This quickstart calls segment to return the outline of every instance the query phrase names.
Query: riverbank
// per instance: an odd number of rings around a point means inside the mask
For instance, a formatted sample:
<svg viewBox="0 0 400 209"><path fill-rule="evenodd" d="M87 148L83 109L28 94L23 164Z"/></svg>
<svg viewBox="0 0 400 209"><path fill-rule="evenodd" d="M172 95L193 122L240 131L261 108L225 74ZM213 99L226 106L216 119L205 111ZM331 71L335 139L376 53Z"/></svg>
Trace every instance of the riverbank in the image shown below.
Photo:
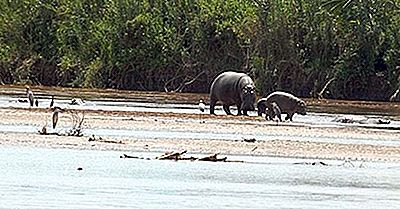
<svg viewBox="0 0 400 209"><path fill-rule="evenodd" d="M51 110L40 108L1 108L0 113L2 117L0 126L20 127L33 126L35 131L25 133L6 131L0 134L0 144L4 145L61 148L81 149L90 150L116 150L124 153L135 152L159 152L187 150L191 153L207 154L216 153L223 155L239 155L272 156L297 158L346 159L372 161L385 161L400 162L400 147L376 144L346 142L347 139L356 139L367 142L372 138L384 141L389 140L393 141L400 140L400 132L396 130L369 129L353 127L320 127L307 124L286 122L278 124L266 121L259 117L214 116L204 115L201 123L198 114L189 114L150 112L97 111L86 111L83 127L84 136L79 137L48 135L41 135L37 132L47 123L48 133L63 132L72 126L71 113L60 114L58 128L54 130L50 128ZM95 130L114 130L135 131L149 133L138 137L104 135L104 131L97 134ZM237 134L245 136L240 140L223 137ZM85 129L93 130L95 140L89 140L93 135L85 133ZM218 139L206 138L210 133L217 136L222 136ZM250 136L259 135L266 135L270 137L258 137L256 141ZM332 138L331 141L318 141L319 138ZM189 139L179 136L187 134L192 134ZM343 141L335 141L339 138Z"/></svg>
<svg viewBox="0 0 400 209"><path fill-rule="evenodd" d="M102 100L136 102L170 103L189 104L197 104L200 99L201 99L208 103L209 94L190 93L160 92L136 91L109 89L70 88L39 86L31 86L35 94L41 101L45 100L50 101L52 94L58 99L82 98L88 100ZM308 98L303 98L306 102L308 111L315 112L326 113L361 114L376 114L400 117L400 103L396 102L364 101L339 100L325 99L321 100ZM2 85L0 88L0 95L11 95L15 97L25 97L25 86L13 85ZM264 95L259 95L260 99Z"/></svg>

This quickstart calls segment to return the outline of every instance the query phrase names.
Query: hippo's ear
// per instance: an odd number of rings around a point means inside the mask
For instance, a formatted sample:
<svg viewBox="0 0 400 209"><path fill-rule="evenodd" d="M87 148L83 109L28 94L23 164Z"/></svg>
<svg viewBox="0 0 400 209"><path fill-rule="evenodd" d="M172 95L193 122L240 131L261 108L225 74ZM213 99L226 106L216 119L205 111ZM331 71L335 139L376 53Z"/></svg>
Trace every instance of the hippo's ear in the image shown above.
<svg viewBox="0 0 400 209"><path fill-rule="evenodd" d="M306 105L304 101L298 101L298 105L302 106L300 107L305 107Z"/></svg>

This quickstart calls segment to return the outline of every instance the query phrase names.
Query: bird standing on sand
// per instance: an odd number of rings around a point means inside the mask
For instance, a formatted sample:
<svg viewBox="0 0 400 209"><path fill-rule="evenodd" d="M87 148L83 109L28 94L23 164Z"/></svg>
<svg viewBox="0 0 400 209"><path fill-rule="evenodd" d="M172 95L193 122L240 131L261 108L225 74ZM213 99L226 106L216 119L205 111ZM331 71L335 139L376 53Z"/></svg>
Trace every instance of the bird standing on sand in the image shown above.
<svg viewBox="0 0 400 209"><path fill-rule="evenodd" d="M203 100L200 100L198 107L199 109L202 113L200 113L200 123L201 121L202 114L205 110L205 103L204 105Z"/></svg>
<svg viewBox="0 0 400 209"><path fill-rule="evenodd" d="M54 107L53 112L52 120L53 124L53 128L54 130L56 126L58 121L58 115L60 111L61 113L61 108L57 107Z"/></svg>
<svg viewBox="0 0 400 209"><path fill-rule="evenodd" d="M50 108L52 108L54 104L54 95L52 95L52 98L50 104Z"/></svg>
<svg viewBox="0 0 400 209"><path fill-rule="evenodd" d="M206 111L205 110L205 103L204 105L203 100L200 100L199 105L199 110L202 112Z"/></svg>
<svg viewBox="0 0 400 209"><path fill-rule="evenodd" d="M34 96L32 91L31 91L29 86L26 86L26 92L30 105L30 107L33 107L34 103Z"/></svg>
<svg viewBox="0 0 400 209"><path fill-rule="evenodd" d="M69 104L72 105L83 105L85 102L83 99L79 98L73 98Z"/></svg>

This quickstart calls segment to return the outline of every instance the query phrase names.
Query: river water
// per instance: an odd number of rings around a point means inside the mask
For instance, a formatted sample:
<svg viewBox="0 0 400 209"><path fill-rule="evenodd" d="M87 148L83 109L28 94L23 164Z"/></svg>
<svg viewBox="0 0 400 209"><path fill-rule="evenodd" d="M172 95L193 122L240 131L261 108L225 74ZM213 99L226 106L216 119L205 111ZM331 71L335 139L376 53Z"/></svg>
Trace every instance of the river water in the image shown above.
<svg viewBox="0 0 400 209"><path fill-rule="evenodd" d="M400 208L400 164L371 162L347 162L322 160L330 166L299 164L321 161L317 159L300 159L242 156L228 156L228 160L245 160L247 163L183 162L130 159L118 158L124 153L112 151L86 150L54 149L0 145L0 208ZM80 106L68 106L69 100L57 100L59 105L67 108L130 111L198 113L197 104L161 104L141 102L105 101L89 101ZM167 132L169 133L140 130L109 129L99 130L85 129L85 135L93 134L108 136L153 137L168 136L188 139L199 138L199 133ZM296 122L317 126L344 126L353 124L342 124L331 121L338 115L311 113L306 116L295 115ZM314 137L303 140L339 142L344 143L382 144L394 146L400 146L399 141L384 141L377 139L362 140L357 138L347 139ZM231 134L227 133L219 134L200 135L215 140L227 139L258 138L268 139L276 136L266 134L261 136ZM27 124L23 125L0 125L0 134L12 132L34 133L39 128ZM27 103L18 103L16 97L0 96L0 107L26 107ZM125 153L132 155L153 158L161 153L142 152L144 153ZM399 120L392 120L392 128L400 127ZM354 115L341 115L345 117L365 117ZM45 101L39 105L43 107L49 106ZM216 113L223 114L219 107ZM383 125L369 125L378 128ZM381 117L372 115L367 117Z"/></svg>
<svg viewBox="0 0 400 209"><path fill-rule="evenodd" d="M92 110L118 111L160 112L177 113L200 114L209 114L209 107L207 104L205 113L201 113L198 109L198 104L158 103L142 101L127 101L123 99L109 99L105 98L100 100L92 100L86 101L80 105L70 105L71 99L65 98L57 99L55 104L65 109ZM307 115L303 116L296 114L293 119L296 122L309 124L317 126L353 126L371 128L378 128L400 130L400 117L396 116L380 115L376 113L370 113L366 112L365 115L343 114L332 114L309 112ZM4 107L7 108L12 107L25 108L29 108L29 104L18 102L18 100L26 98L15 95L0 95L0 108ZM352 119L356 121L363 121L363 123L344 123L336 122L336 120L341 118ZM38 106L41 108L48 108L51 100L47 99L42 99ZM220 105L216 105L215 114L221 115L225 115L225 113ZM379 124L369 123L372 121L376 121L379 119L386 120L390 120L390 124ZM249 111L249 116L257 116L257 111ZM232 106L232 113L236 114L236 108ZM282 119L284 119L285 114L283 114Z"/></svg>
<svg viewBox="0 0 400 209"><path fill-rule="evenodd" d="M317 160L238 156L228 156L228 159L245 159L247 163L233 163L143 160L118 158L123 153L112 151L79 150L35 148L4 146L0 147L0 208L398 208L400 204L400 164L358 162L342 165L343 162L333 161L326 161L330 166L295 164L302 162L313 162ZM161 153L128 153L133 155L153 158Z"/></svg>

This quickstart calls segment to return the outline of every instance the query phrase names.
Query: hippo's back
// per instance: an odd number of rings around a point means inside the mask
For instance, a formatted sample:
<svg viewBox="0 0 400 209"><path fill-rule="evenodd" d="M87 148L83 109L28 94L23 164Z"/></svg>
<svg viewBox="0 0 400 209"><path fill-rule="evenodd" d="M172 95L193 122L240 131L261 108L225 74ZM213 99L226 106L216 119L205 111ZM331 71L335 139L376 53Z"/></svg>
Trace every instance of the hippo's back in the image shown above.
<svg viewBox="0 0 400 209"><path fill-rule="evenodd" d="M237 88L238 81L243 77L248 76L246 75L247 74L228 71L223 73L222 73L215 78L211 86L210 91L210 98L218 100L225 104L234 104L239 97L239 93L240 93Z"/></svg>
<svg viewBox="0 0 400 209"><path fill-rule="evenodd" d="M286 92L276 91L267 96L266 101L267 104L271 104L273 102L277 103L279 106L282 112L293 112L298 108L296 108L299 102L303 101L302 100L289 93Z"/></svg>

